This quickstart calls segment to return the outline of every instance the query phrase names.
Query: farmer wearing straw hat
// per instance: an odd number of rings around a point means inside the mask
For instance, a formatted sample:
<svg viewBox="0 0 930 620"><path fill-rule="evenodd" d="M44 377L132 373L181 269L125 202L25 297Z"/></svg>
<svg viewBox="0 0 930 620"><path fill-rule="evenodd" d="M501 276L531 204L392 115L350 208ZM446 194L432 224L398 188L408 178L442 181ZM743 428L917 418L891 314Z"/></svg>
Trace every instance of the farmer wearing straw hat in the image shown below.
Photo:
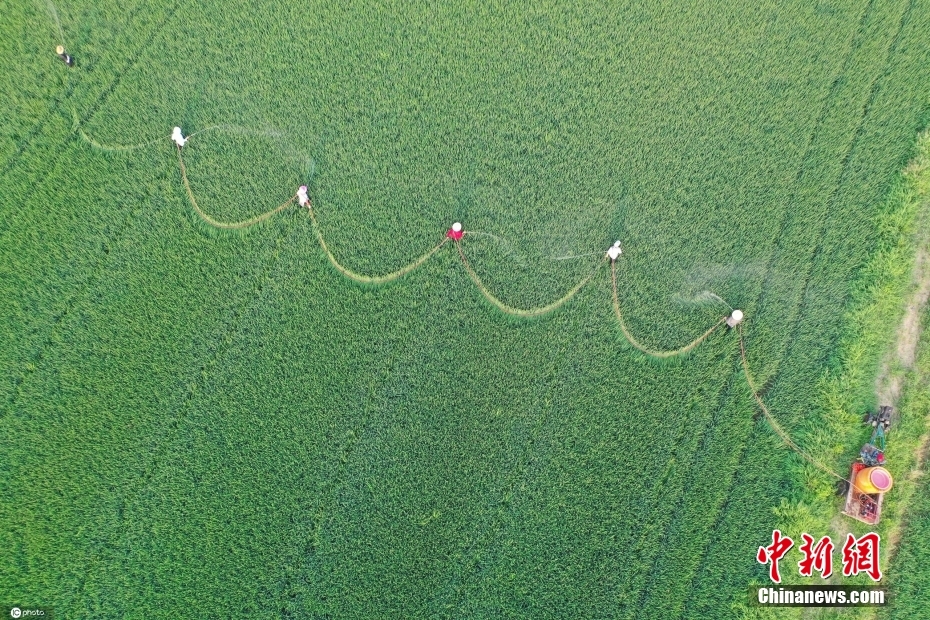
<svg viewBox="0 0 930 620"><path fill-rule="evenodd" d="M62 45L58 45L56 48L56 54L67 66L72 67L74 66L74 58L67 53Z"/></svg>

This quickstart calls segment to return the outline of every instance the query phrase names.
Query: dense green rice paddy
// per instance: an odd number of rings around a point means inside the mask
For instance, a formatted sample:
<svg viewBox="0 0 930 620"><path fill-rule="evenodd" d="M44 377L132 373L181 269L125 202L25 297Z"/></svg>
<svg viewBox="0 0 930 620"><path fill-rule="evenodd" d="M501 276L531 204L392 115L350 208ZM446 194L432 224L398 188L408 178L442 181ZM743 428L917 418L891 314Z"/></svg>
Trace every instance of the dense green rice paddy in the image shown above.
<svg viewBox="0 0 930 620"><path fill-rule="evenodd" d="M0 93L6 101L0 140L0 590L13 603L52 606L60 617L541 618L725 618L767 570L753 559L777 522L772 508L830 482L798 476L799 462L760 421L740 370L735 334L719 330L684 360L658 365L627 346L613 315L607 269L558 312L530 321L505 316L480 296L450 243L413 274L383 287L357 286L329 267L306 213L293 208L246 232L216 232L193 214L168 137L174 124L191 133L222 123L233 128L198 134L184 149L190 183L201 207L220 220L246 219L282 203L308 182L323 234L337 260L364 274L392 272L433 247L453 221L502 238L467 236L468 259L488 288L510 306L529 307L555 300L591 271L599 257L552 259L602 250L621 238L620 295L630 329L651 348L678 348L720 318L721 306L688 301L708 289L746 311L749 358L771 408L789 429L817 414L818 382L833 361L856 269L866 262L880 202L926 121L930 96L930 2L555 3L418 6L406 3L75 2L58 5L64 36L79 65L70 71L50 53L60 37L44 3L0 1ZM74 130L74 121L101 146L155 144L128 151L95 149Z"/></svg>

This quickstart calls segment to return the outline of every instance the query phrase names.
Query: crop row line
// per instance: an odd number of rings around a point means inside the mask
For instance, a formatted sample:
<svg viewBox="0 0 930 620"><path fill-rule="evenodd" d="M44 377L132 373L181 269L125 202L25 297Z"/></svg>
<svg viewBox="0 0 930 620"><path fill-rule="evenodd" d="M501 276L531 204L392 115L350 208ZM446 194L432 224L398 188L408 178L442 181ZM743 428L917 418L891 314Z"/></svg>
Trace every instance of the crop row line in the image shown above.
<svg viewBox="0 0 930 620"><path fill-rule="evenodd" d="M820 110L809 135L792 184L793 189L786 204L785 214L782 218L773 248L766 261L766 275L756 301L757 307L765 305L766 291L771 289L773 279L778 271L774 268L779 260L786 252L786 245L790 236L786 234L790 228L801 215L799 211L789 207L797 200L798 188L802 187L806 177L813 174L812 162L816 162L820 142L829 143L823 139L824 134L829 138L829 119L835 112L836 101L845 83L845 79L854 54L861 44L866 24L875 4L875 0L868 0L849 36L845 51L833 74L833 78L822 101ZM771 386L790 347L791 342L784 342L781 348L780 354L775 356L773 367L765 372L760 387L764 393ZM793 315L796 319L800 305L795 305ZM814 247L819 247L819 235L816 235L817 241ZM803 279L805 290L808 278Z"/></svg>
<svg viewBox="0 0 930 620"><path fill-rule="evenodd" d="M859 145L866 119L871 109L879 88L882 78L886 75L912 4L909 0L906 8L902 11L893 36L885 49L885 57L880 71L876 73L868 85L867 94L855 117L855 129L850 137L840 162L835 184L826 199L820 203L820 214L824 213L837 202L847 176L852 168L851 163ZM823 249L825 217L819 217L814 220L817 226L816 243L810 253L810 257L806 264L806 270L801 279L801 285L792 323L794 327L788 331L789 336L778 359L782 361L792 348L800 333L799 325L804 312L800 311L807 304L807 294L818 257Z"/></svg>

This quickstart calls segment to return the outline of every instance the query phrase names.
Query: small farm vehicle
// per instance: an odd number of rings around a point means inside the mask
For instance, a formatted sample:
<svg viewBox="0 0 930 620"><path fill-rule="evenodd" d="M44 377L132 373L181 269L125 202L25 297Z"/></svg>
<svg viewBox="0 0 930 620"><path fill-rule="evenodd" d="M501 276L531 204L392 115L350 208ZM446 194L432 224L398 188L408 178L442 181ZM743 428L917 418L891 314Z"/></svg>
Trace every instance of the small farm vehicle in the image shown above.
<svg viewBox="0 0 930 620"><path fill-rule="evenodd" d="M890 427L892 411L891 406L882 406L877 413L867 413L863 420L864 424L873 428L871 439L861 448L859 457L852 465L849 477L839 488L845 492L846 499L842 513L870 525L876 525L880 518L884 494L892 488L893 480L885 466L886 433Z"/></svg>

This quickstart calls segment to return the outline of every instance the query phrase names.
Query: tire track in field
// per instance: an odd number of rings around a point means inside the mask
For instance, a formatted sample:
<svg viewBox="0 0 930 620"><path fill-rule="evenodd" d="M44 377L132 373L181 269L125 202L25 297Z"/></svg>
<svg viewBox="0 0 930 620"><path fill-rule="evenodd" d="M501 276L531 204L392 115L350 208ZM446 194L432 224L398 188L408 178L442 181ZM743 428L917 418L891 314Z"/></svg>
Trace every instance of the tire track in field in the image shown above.
<svg viewBox="0 0 930 620"><path fill-rule="evenodd" d="M55 97L47 110L41 119L36 122L17 146L11 153L0 170L0 181L4 180L33 140L44 128L57 111L63 100L69 98L73 92L74 88L74 84L72 84L62 93Z"/></svg>
<svg viewBox="0 0 930 620"><path fill-rule="evenodd" d="M164 17L151 31L150 35L127 59L122 68L114 73L114 77L95 98L89 110L85 116L85 122L91 120L95 114L106 101L121 81L123 76L134 68L142 54L153 44L157 36L161 34L164 28L180 7L180 1L176 0L173 6ZM48 166L43 166L41 170L32 175L30 184L31 189L20 202L28 201L37 192L41 189L36 181ZM64 99L70 98L74 91L82 80L78 79L69 85L67 92L58 99L63 103ZM63 156L60 150L56 150L52 156L45 161L57 163ZM4 178L7 172L14 167L11 163L7 169L0 173L0 181ZM42 124L43 129L53 115L50 110ZM141 10L141 6L132 15L130 19L134 18ZM61 144L67 143L71 136L70 132ZM26 145L20 150L19 157L26 151Z"/></svg>
<svg viewBox="0 0 930 620"><path fill-rule="evenodd" d="M880 82L888 75L892 58L900 40L901 33L913 6L913 0L908 0L907 6L901 15L895 34L886 50L886 56L883 66L882 71L873 78L869 90L869 94L859 116L857 126L843 159L841 170L834 188L824 203L824 212L828 211L830 206L834 206L843 187L864 128L866 119L871 109L879 89ZM813 274L815 265L822 252L823 239L826 229L821 225L817 243L809 261L809 268L804 277L796 313L789 331L789 338L784 348L784 352L780 359L787 355L788 350L792 348L800 333L799 327L804 313L802 309L809 304L808 295L809 287ZM817 219L821 224L825 223L825 217Z"/></svg>
<svg viewBox="0 0 930 620"><path fill-rule="evenodd" d="M500 542L512 528L517 512L512 506L519 500L513 499L517 488L528 480L534 471L538 477L539 464L532 470L529 465L535 460L532 454L521 451L519 461L510 475L501 475L502 481L494 487L509 499L507 505L499 508L484 519L484 525L478 527L479 532L450 573L441 592L432 598L431 609L438 609L455 603L458 617L464 617L475 611L468 606L469 601L466 589L483 577L474 570L478 566L484 566L496 563L503 552L499 548ZM677 471L689 472L698 453L696 447L704 442L712 427L707 424L701 425L701 431L685 436L689 425L682 422L673 442ZM649 489L640 489L640 495L624 497L635 506L638 497L645 496L649 507L639 512L646 514L656 513L668 515L668 522L672 519L672 510L657 511L658 506L672 505L678 500L687 477L679 476L664 487L660 497L650 501ZM632 547L640 558L647 557L640 565L652 563L659 550L654 541L660 536L661 529L657 528L651 532L640 535ZM734 382L732 378L718 388L716 400L723 403ZM627 585L641 575L645 579L649 574L631 568L624 576ZM704 420L714 416L713 412L723 408L718 406L698 413L695 417ZM729 368L739 356L736 349L723 364ZM621 609L627 604L620 602L617 607ZM669 473L663 474L663 480L667 480ZM495 495L488 502L495 503Z"/></svg>
<svg viewBox="0 0 930 620"><path fill-rule="evenodd" d="M90 269L90 276L80 284L80 290L76 292L65 302L63 310L55 315L47 327L47 335L32 358L25 361L34 365L46 358L46 351L54 343L57 330L80 300L86 296L99 278L105 261L102 257L98 256L95 263ZM149 48L180 7L180 2L175 2L162 20L153 30L151 34L128 60L109 87L99 94L91 112L86 116L89 120L113 91L123 75L133 67L145 50ZM14 379L14 387L9 398L0 410L0 419L11 413L27 380L34 372ZM117 233L107 239L107 245L112 248L127 230L132 216L127 216L113 220L117 227ZM65 155L65 149L59 149L51 161L54 170L59 168ZM39 183L31 183L33 190L22 200L27 201L42 189ZM74 134L68 134L63 144L67 144L74 139Z"/></svg>
<svg viewBox="0 0 930 620"><path fill-rule="evenodd" d="M895 35L886 50L886 57L882 70L872 81L867 99L859 117L859 122L843 161L842 170L834 190L826 203L832 205L843 186L843 182L849 170L849 166L861 137L867 116L872 106L880 84L888 75L892 59L899 43L902 31L913 6L913 0L908 0L906 8L902 12ZM821 253L822 240L825 233L825 228L819 236L818 245L811 258L810 267L805 278L797 312L794 318L789 340L785 348L784 356L793 357L792 352L798 344L802 317L806 315L804 308L810 305L812 301L807 294L811 278ZM705 563L712 542L708 539L696 569L692 575L699 574ZM716 513L715 521L710 531L715 531L726 514L726 498ZM729 491L725 497L729 497L730 491L736 483L739 472L738 466L731 474L727 487ZM740 459L745 452L745 443L744 441ZM688 606L687 598L684 606Z"/></svg>
<svg viewBox="0 0 930 620"><path fill-rule="evenodd" d="M880 69L872 79L868 89L868 94L858 116L856 129L851 138L844 156L834 189L823 203L824 207L823 212L827 212L829 206L834 205L847 177L862 134L865 123L879 89L880 84L889 74L892 59L900 41L902 31L913 6L913 0L909 0L901 14L894 34L885 50L885 58ZM812 301L808 294L810 283L817 264L820 262L823 239L826 233L826 227L821 225L817 234L817 244L808 262L808 268L804 277L799 299L789 332L789 337L779 358L779 366L784 359L793 357L792 353L798 344L802 320L806 313L804 309L810 305ZM706 531L713 532L719 528L721 520L725 517L728 501L740 472L739 464L745 456L747 445L746 439L752 434L752 428L740 441L740 455L727 480L727 492L722 495L722 500L715 508L713 522ZM705 544L699 560L690 575L692 579L700 573L706 562L713 541L705 537ZM687 609L692 598L687 594L683 602L682 614ZM821 223L825 223L825 218L821 217L816 220Z"/></svg>
<svg viewBox="0 0 930 620"><path fill-rule="evenodd" d="M827 199L823 201L822 216L815 219L818 223L825 224L826 220L823 216L836 201L849 171L851 162L856 151L868 113L871 108L878 90L878 84L888 73L888 68L908 14L913 4L913 0L908 0L908 7L902 12L895 35L886 49L886 58L882 66L882 71L876 74L869 86L869 94L858 117L855 131L841 160L841 167L835 184ZM799 327L806 313L802 310L811 303L808 293L812 277L821 255L823 239L826 233L826 226L820 225L816 236L817 242L807 263L808 268L802 279L802 283L790 328L786 330L789 336L782 350L784 352L778 357L779 363L784 359L792 357L791 352L795 347L800 331ZM777 377L773 377L770 382L777 381Z"/></svg>
<svg viewBox="0 0 930 620"><path fill-rule="evenodd" d="M789 195L775 242L768 256L765 269L766 277L761 284L753 307L762 311L761 304L774 276L773 268L779 256L784 253L785 233L796 219L794 210L786 207L795 201L798 187L804 176L805 171L816 155L816 150L834 101L839 93L843 77L856 48L856 44L874 4L874 0L868 0L849 39L846 52L839 64L825 96L806 145L794 179L794 191ZM635 615L638 610L642 610L653 594L654 575L664 556L660 551L658 529L656 535L649 537L656 542L650 545L644 539L640 539L639 549L652 550L645 562L650 567L643 577L645 582L637 588L638 593L636 606L630 612ZM681 519L680 508L682 497L676 496L669 501L677 499L678 505L668 519L661 535L661 539L668 537L674 524ZM731 386L733 381L732 376L719 387L715 408L721 409L728 398L732 398ZM706 425L701 430L699 442L691 445L701 445L705 442L708 429ZM690 454L687 471L694 466L697 456L697 449ZM729 356L728 366L732 366L738 358L735 350ZM681 488L686 487L683 479Z"/></svg>
<svg viewBox="0 0 930 620"><path fill-rule="evenodd" d="M817 143L821 136L833 102L841 90L842 80L847 71L850 60L857 48L856 44L861 35L863 27L873 7L874 0L869 0L859 19L855 29L850 36L847 50L830 85L811 133L809 134L805 151L795 177L795 188L799 184L809 163L815 156ZM783 250L784 233L795 219L793 210L786 208L777 238L766 264L767 279L760 288L755 307L759 307L773 273L772 267ZM660 544L649 544L650 539L655 540L659 535L657 530L655 535L640 537L637 549L654 550L644 562L652 567L644 576L654 575L657 567L664 556L660 552ZM733 378L723 383L718 391L717 410L721 409L726 400L732 397ZM643 605L650 595L650 581L638 588L638 604L634 609L644 609ZM709 427L705 426L690 445L694 446L706 444ZM680 512L676 509L668 519L663 538L669 535L669 529L680 517ZM684 476L678 493L666 495L666 503L680 501L679 495L685 484ZM689 457L685 457L690 465L682 469L687 472L697 460L699 451L694 449ZM735 349L728 357L730 367L739 357ZM740 459L746 447L746 442L742 441ZM679 446L680 451L685 446Z"/></svg>
<svg viewBox="0 0 930 620"><path fill-rule="evenodd" d="M128 59L121 70L116 72L114 78L97 96L90 111L86 116L85 120L90 120L113 91L121 80L123 75L134 67L142 53L151 46L155 39L177 11L180 6L180 0L176 0L174 5L158 25L152 30L151 34ZM30 184L32 188L23 198L21 202L25 202L31 199L41 188L38 183L34 182ZM64 155L63 149L57 149L47 161L56 166ZM71 96L76 87L81 83L79 79L70 85L66 95L61 97L62 100ZM12 167L12 163L0 176L0 181ZM65 144L69 141L72 134L68 134L61 143ZM41 175L40 171L33 176L33 180ZM26 151L25 145L20 151L20 155ZM141 7L134 13L133 17L141 11ZM47 124L48 119L42 123L42 128ZM49 111L47 117L51 116L53 112ZM38 127L34 133L39 134ZM44 165L43 169L49 167Z"/></svg>
<svg viewBox="0 0 930 620"><path fill-rule="evenodd" d="M179 0L172 5L163 18L151 32L149 36L127 59L122 70L116 72L114 78L100 93L90 107L85 111L84 118L85 122L91 120L96 113L120 84L124 76L135 67L143 53L151 46L157 36L161 34L163 29L181 7Z"/></svg>
<svg viewBox="0 0 930 620"><path fill-rule="evenodd" d="M815 219L819 225L815 233L817 242L806 263L807 267L791 319L792 329L769 379L770 384L777 380L778 368L795 347L799 326L804 315L802 311L808 299L808 290L820 253L820 248L826 228L823 215L834 202L847 176L850 164L868 112L874 99L880 77L886 75L891 56L899 38L904 19L903 13L897 30L885 52L886 56L881 70L876 73L868 87L868 95L859 115L856 130L851 137L841 162L835 185L827 199L821 202L820 216ZM724 508L731 493L739 472L739 463L745 455L747 446L746 439L752 431L751 425L740 439L739 456L729 474L725 494L717 495L713 511L713 519L703 531L711 532L717 529L725 513ZM818 125L818 138L829 109L829 101L835 98L839 85L853 55L860 46L853 44L843 63L844 68L833 83ZM712 542L706 538L700 559L690 572L691 578L700 573L700 569L705 563ZM870 2L859 23L854 40L862 38L862 29L874 4ZM639 605L641 610L654 595L655 586L651 585L643 593ZM692 593L685 592L679 615L683 614ZM795 218L786 217L779 241ZM660 564L661 556L657 556L657 563L653 566L651 584L655 584L655 574ZM771 256L770 265L783 247L784 243L779 243ZM812 137L805 162L809 159L816 137ZM764 299L767 286L763 286L757 305ZM802 178L804 169L803 163L798 176L798 182ZM663 593L663 600L667 602L667 593Z"/></svg>
<svg viewBox="0 0 930 620"><path fill-rule="evenodd" d="M838 195L841 191L865 124L865 120L877 94L879 82L888 74L891 59L899 41L905 20L913 4L913 0L909 0L907 8L903 11L896 30L886 50L886 57L881 69L870 82L869 92L856 121L856 129L850 139L846 150L842 158L836 182L828 197L821 203L822 207L818 217L813 219L817 223L816 242L809 258L806 262L807 269L802 279L798 297L790 321L792 327L786 331L788 336L783 346L781 355L775 356L778 361L768 378L759 382L763 384L772 384L777 378L778 368L787 355L798 335L798 327L804 315L802 311L805 304L814 270L814 266L822 249L822 241L826 230L825 226L826 220L824 216L835 203ZM760 395L766 391L766 387L762 387ZM765 296L765 287L759 300Z"/></svg>
<svg viewBox="0 0 930 620"><path fill-rule="evenodd" d="M8 156L0 172L0 181L3 180L35 138L45 127L58 110L62 103L71 97L74 91L81 81L82 73L70 70L71 74L68 80L68 86L64 93L60 93L54 98L52 103L35 123L13 152ZM127 23L132 23L135 18L145 5L143 2L130 11L127 17ZM78 76L72 75L77 72Z"/></svg>
<svg viewBox="0 0 930 620"><path fill-rule="evenodd" d="M850 36L846 51L840 63L821 106L821 109L807 141L804 154L798 167L793 184L793 190L789 195L774 246L766 261L765 270L766 274L753 307L757 308L760 315L763 311L763 305L767 291L773 287L773 281L778 273L774 266L778 258L785 254L785 234L797 217L796 211L790 207L796 201L799 188L810 163L816 156L817 146L832 108L833 103L840 91L852 57L858 47L857 42L862 36L863 30L876 0L868 0L854 30ZM777 374L781 358L778 358L774 369L760 377L760 395L764 395L770 387L769 383L772 377Z"/></svg>
<svg viewBox="0 0 930 620"><path fill-rule="evenodd" d="M657 568L665 556L662 552L676 524L681 521L682 503L688 494L687 489L695 487L691 482L691 475L697 464L703 447L709 442L708 437L714 425L709 423L702 426L690 441L683 437L682 443L687 442L691 447L690 452L684 452L681 461L685 464L680 470L685 473L676 480L678 488L676 492L667 497L667 503L674 503L672 510L660 514L669 514L662 529L657 528L652 536L641 538L637 549L646 550L640 554L647 556L642 563L650 567L641 573L643 582L637 588L637 603L630 611L635 615L627 617L638 618L652 594L652 587ZM706 416L712 422L715 412L725 410L725 404L733 398L734 378L733 373L721 385L717 393L716 404ZM725 367L732 367L739 355L735 352L728 354Z"/></svg>

